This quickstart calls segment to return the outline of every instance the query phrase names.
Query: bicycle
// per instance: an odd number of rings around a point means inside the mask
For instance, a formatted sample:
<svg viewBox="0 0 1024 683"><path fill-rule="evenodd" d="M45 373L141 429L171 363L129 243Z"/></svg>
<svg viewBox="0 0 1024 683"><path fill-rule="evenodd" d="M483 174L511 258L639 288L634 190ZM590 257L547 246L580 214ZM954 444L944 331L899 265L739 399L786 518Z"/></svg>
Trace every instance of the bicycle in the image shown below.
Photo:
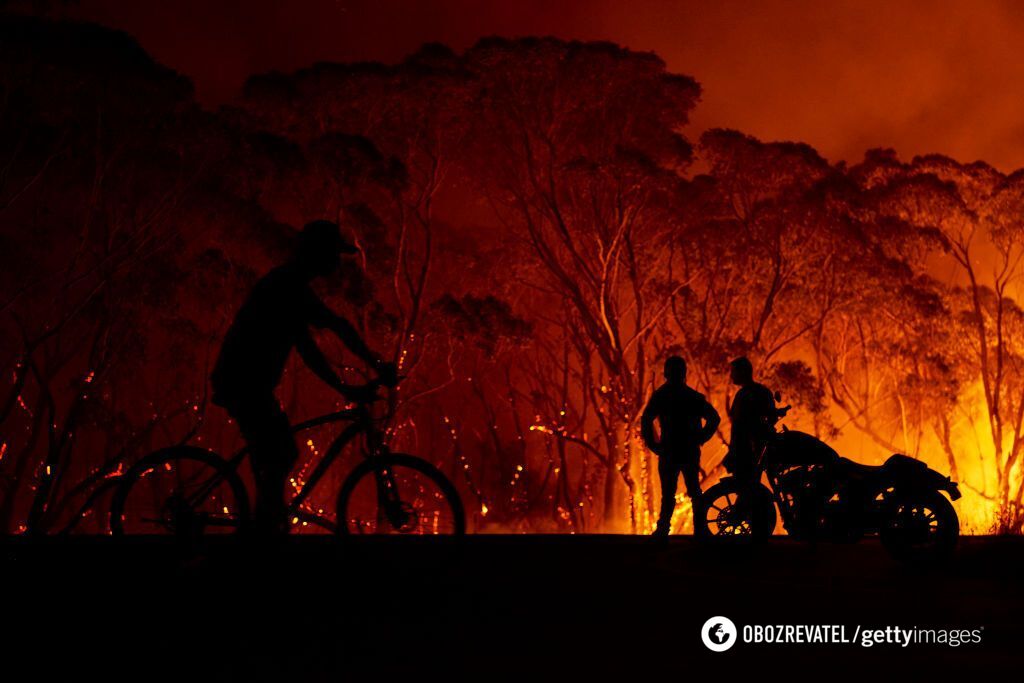
<svg viewBox="0 0 1024 683"><path fill-rule="evenodd" d="M388 422L394 413L393 395L384 418L373 418L369 403L380 398L375 390L384 384L376 378L366 385L374 398L356 403L353 407L319 416L291 426L293 435L319 426L341 422L351 422L331 443L306 480L297 489L287 508L291 527L299 523L313 524L339 535L397 534L444 534L461 535L465 533L465 512L459 495L450 480L433 465L418 456L391 452L377 422ZM179 536L244 532L251 522L249 496L237 469L249 453L247 446L227 459L210 450L187 444L160 449L142 458L121 477L113 494L110 512L111 535L170 533ZM339 491L335 510L337 523L324 516L322 509L315 512L302 508L305 501L347 445L363 434L363 459L346 478Z"/></svg>

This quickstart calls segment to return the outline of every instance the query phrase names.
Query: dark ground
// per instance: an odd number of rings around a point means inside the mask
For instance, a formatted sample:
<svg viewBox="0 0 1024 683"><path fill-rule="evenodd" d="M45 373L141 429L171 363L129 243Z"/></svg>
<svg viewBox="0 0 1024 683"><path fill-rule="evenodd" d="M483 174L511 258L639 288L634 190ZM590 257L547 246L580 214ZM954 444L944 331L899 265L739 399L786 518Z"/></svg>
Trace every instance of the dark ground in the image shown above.
<svg viewBox="0 0 1024 683"><path fill-rule="evenodd" d="M3 591L0 681L183 680L379 681L437 680L437 673L461 680L662 680L729 679L739 669L765 680L950 680L962 676L1018 676L1024 668L1024 538L963 538L956 559L945 569L923 573L893 563L877 543L812 548L777 538L753 557L713 554L684 537L659 550L637 537L476 536L456 542L427 539L365 539L340 548L328 537L294 537L274 552L258 552L227 543L211 544L199 557L183 561L172 545L144 539L128 542L108 538L0 539L0 579ZM742 624L844 624L849 638L856 625L982 629L982 643L959 646L755 645L740 643L724 654L705 650L698 632L707 618L720 614Z"/></svg>

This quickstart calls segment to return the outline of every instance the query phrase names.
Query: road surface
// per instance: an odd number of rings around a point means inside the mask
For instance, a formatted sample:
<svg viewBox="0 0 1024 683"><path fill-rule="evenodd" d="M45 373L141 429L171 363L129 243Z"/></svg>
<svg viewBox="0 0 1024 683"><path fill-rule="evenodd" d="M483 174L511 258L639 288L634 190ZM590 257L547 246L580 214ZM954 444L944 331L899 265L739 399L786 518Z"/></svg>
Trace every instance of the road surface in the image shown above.
<svg viewBox="0 0 1024 683"><path fill-rule="evenodd" d="M1024 538L965 538L950 566L924 573L892 562L876 542L811 547L778 537L754 555L714 553L687 538L675 538L665 547L652 546L645 538L621 536L479 536L460 539L362 539L341 547L329 537L294 537L273 551L214 541L194 555L158 539L0 539L0 577L4 590L0 680L160 680L202 681L263 680L299 681L435 680L438 674L457 680L694 680L698 675L720 681L739 671L758 672L772 680L950 680L953 675L986 676L1024 670ZM981 642L958 645L836 643L754 644L743 640L743 627L764 626L837 626L846 640L888 628L978 631ZM727 616L738 628L738 642L726 652L711 652L701 642L701 627L713 616Z"/></svg>

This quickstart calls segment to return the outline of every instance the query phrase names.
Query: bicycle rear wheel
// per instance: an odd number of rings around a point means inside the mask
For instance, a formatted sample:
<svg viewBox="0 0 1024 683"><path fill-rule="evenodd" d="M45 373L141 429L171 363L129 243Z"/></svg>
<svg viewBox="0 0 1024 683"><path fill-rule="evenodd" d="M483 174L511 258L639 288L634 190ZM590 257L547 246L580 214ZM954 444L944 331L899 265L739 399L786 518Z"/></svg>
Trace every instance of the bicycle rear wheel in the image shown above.
<svg viewBox="0 0 1024 683"><path fill-rule="evenodd" d="M417 457L405 454L391 453L369 458L356 467L344 483L339 493L337 507L337 534L344 535L403 534L408 535L461 535L465 533L465 515L461 500L453 485L436 467Z"/></svg>
<svg viewBox="0 0 1024 683"><path fill-rule="evenodd" d="M143 534L150 535L200 536L206 534L231 534L241 531L249 517L249 504L244 484L227 462L215 453L191 446L181 446L159 450L143 458L124 475L116 488L111 502L110 529L114 536Z"/></svg>

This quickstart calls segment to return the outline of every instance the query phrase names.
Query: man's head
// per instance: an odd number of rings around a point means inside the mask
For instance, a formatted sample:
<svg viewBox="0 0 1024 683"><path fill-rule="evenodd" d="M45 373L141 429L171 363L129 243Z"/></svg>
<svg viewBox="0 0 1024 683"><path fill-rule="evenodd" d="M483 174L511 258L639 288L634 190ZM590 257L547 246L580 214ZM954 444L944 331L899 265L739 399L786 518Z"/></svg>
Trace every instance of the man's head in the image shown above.
<svg viewBox="0 0 1024 683"><path fill-rule="evenodd" d="M671 384L685 384L686 380L687 368L685 360L681 357L677 356L671 356L665 360L664 369L664 375L667 381Z"/></svg>
<svg viewBox="0 0 1024 683"><path fill-rule="evenodd" d="M341 256L357 253L358 249L342 236L339 226L334 222L326 220L317 220L306 224L299 234L295 260L311 277L331 275L339 266Z"/></svg>
<svg viewBox="0 0 1024 683"><path fill-rule="evenodd" d="M753 380L753 367L751 362L746 356L741 356L730 362L730 379L735 384L741 386L751 383Z"/></svg>

